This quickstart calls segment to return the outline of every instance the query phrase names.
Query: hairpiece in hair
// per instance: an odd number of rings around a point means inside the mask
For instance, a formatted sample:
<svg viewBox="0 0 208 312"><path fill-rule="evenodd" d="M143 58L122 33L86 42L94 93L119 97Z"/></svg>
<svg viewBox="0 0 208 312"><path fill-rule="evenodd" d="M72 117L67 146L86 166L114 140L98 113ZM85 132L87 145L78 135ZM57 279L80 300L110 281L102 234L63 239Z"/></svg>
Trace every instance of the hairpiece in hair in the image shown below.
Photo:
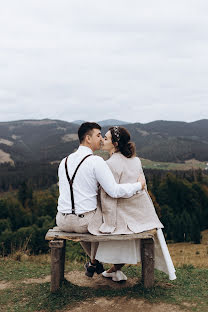
<svg viewBox="0 0 208 312"><path fill-rule="evenodd" d="M117 140L118 142L120 139L120 135L119 126L114 126L113 129L113 133Z"/></svg>

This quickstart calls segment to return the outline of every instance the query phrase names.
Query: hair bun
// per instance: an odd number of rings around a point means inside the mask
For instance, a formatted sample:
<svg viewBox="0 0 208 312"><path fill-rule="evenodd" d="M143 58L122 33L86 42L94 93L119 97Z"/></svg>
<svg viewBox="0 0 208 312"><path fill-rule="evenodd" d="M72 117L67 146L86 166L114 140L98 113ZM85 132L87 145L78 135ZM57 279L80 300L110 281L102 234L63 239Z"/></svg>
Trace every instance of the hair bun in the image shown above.
<svg viewBox="0 0 208 312"><path fill-rule="evenodd" d="M134 143L130 141L130 134L127 129L123 128L125 127L112 127L109 130L111 131L112 139L112 143L117 143L117 151L121 152L125 157L130 158L136 155L136 150L135 145ZM117 130L117 128L119 129L119 141L115 130Z"/></svg>

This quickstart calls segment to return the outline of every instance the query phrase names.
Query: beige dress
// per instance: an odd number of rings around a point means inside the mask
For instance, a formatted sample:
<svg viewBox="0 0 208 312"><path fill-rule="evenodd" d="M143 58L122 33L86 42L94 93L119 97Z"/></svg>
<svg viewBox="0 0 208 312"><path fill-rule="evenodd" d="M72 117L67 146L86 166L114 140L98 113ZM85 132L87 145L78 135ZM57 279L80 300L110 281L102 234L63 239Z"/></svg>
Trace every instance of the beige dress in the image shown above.
<svg viewBox="0 0 208 312"><path fill-rule="evenodd" d="M97 235L108 235L140 233L141 232L153 229L158 229L154 239L155 243L155 267L169 275L169 277L173 277L175 271L166 245L162 231L163 226L158 217L151 199L146 189L127 199L123 198L115 199L106 194L102 188L101 190L97 210L88 227L88 231L92 234ZM122 241L100 242L96 255L96 259L105 263L112 263L117 264L122 263L135 264L141 261L140 244L140 239L129 241ZM120 153L114 153L107 162L114 176L117 183L133 183L137 181L139 174L143 174L143 172L140 159L137 157L127 158Z"/></svg>

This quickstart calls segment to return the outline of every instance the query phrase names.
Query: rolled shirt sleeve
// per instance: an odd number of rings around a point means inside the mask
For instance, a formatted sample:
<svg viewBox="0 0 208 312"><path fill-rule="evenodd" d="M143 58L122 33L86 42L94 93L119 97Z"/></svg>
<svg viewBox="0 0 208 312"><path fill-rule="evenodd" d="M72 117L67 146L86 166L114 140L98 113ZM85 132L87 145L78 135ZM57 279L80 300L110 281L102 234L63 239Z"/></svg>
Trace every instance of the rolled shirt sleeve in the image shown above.
<svg viewBox="0 0 208 312"><path fill-rule="evenodd" d="M142 187L140 182L135 183L117 184L112 173L110 169L106 163L101 157L97 156L95 160L94 165L95 175L98 182L108 195L112 197L113 198L128 198L132 196L137 193L137 192L142 190Z"/></svg>

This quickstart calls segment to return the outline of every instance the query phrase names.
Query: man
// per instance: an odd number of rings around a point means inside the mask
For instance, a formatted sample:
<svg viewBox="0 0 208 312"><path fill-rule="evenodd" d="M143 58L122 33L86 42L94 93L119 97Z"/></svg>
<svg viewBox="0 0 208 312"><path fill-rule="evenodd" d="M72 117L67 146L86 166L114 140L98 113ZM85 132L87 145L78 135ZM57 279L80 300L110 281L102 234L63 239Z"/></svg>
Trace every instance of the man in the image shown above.
<svg viewBox="0 0 208 312"><path fill-rule="evenodd" d="M98 186L100 185L108 195L114 198L129 198L144 188L145 182L142 177L135 184L117 184L109 167L101 157L93 155L94 151L99 150L102 142L101 128L97 123L85 122L80 127L78 131L78 135L80 143L78 150L62 160L60 164L58 172L59 180L59 187L58 212L56 217L56 221L59 228L64 231L71 232L84 233L88 232L88 225L94 214L97 207L97 200ZM89 256L91 261L85 265L86 271L85 275L92 277L95 271L99 274L104 270L102 264L95 260L95 256L97 248L97 244L92 244L83 242L81 244L83 248Z"/></svg>

